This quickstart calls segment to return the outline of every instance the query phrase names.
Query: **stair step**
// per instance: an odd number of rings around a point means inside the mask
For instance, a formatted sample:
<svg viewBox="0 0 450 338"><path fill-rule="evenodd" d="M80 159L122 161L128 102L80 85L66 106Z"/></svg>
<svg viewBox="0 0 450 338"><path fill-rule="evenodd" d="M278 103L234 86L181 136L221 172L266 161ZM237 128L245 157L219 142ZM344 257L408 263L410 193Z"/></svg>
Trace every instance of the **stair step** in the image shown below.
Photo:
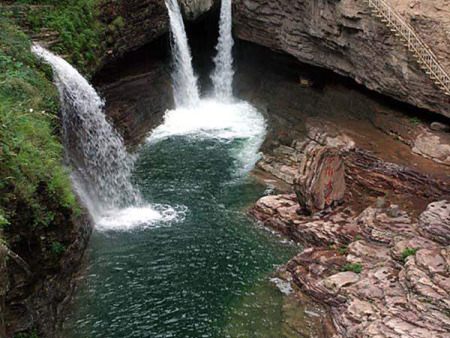
<svg viewBox="0 0 450 338"><path fill-rule="evenodd" d="M400 40L416 60L420 67L447 96L450 96L450 78L441 67L434 55L429 49L414 33L411 27L400 19L399 18L396 13L386 2L386 0L366 0L371 11L374 17L381 19L381 21Z"/></svg>

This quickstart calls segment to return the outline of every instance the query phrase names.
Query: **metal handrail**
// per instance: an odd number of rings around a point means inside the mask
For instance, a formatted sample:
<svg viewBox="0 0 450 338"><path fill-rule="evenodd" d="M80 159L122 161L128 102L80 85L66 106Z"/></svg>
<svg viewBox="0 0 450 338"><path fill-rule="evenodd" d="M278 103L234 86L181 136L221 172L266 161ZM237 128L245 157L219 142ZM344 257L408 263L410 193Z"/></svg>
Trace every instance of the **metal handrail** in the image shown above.
<svg viewBox="0 0 450 338"><path fill-rule="evenodd" d="M408 50L414 52L421 66L435 83L443 90L446 95L450 95L450 76L445 71L430 48L421 40L410 26L404 21L402 17L383 0L367 0L369 7L374 8L373 13L383 21L397 36L401 36L407 44Z"/></svg>

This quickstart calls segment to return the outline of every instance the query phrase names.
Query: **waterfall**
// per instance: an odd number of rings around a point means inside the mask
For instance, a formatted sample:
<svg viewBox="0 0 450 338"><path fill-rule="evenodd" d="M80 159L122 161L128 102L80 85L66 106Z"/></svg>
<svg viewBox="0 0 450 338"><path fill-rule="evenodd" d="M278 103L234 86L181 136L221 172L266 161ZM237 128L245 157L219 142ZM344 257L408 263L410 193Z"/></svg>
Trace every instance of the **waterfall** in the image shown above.
<svg viewBox="0 0 450 338"><path fill-rule="evenodd" d="M220 34L218 43L216 48L218 53L214 59L215 65L215 69L211 77L212 78L216 99L223 101L229 101L232 97L232 86L234 73L233 68L233 61L232 50L234 43L232 35L232 0L222 0L221 4L220 23Z"/></svg>
<svg viewBox="0 0 450 338"><path fill-rule="evenodd" d="M141 198L131 183L130 178L133 167L133 161L127 153L121 137L107 121L103 109L104 103L95 90L81 74L66 61L38 45L33 45L32 51L52 67L54 74L54 81L60 93L62 108L62 120L67 162L72 166L73 170L72 176L75 187L85 201L91 213L95 218L110 210L117 209L127 206L138 204Z"/></svg>
<svg viewBox="0 0 450 338"><path fill-rule="evenodd" d="M194 106L198 104L200 100L199 90L197 84L197 78L193 71L191 52L189 46L184 24L179 5L177 0L165 0L165 3L168 10L170 21L172 37L172 51L174 63L173 84L174 96L176 107Z"/></svg>

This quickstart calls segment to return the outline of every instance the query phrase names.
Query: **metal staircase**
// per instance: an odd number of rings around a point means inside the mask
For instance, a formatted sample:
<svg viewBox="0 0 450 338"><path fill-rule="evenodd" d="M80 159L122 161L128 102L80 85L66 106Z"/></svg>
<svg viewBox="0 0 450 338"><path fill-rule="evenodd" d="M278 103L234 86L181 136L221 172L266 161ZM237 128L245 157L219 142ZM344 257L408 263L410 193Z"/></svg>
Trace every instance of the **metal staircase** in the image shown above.
<svg viewBox="0 0 450 338"><path fill-rule="evenodd" d="M444 94L450 96L450 77L445 71L431 50L417 35L414 31L395 10L388 5L385 0L365 0L372 9L372 14L383 22L394 34L405 42L405 45L417 60L421 67L430 77L441 90L443 90Z"/></svg>

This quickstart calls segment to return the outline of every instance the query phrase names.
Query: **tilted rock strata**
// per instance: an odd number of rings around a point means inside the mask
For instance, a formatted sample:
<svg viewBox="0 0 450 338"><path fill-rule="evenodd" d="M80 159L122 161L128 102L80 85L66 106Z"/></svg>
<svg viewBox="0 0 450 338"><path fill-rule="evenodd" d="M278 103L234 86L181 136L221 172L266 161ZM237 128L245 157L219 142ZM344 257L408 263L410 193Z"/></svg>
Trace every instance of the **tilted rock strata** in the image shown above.
<svg viewBox="0 0 450 338"><path fill-rule="evenodd" d="M299 174L294 181L294 187L299 203L307 213L311 213L325 209L338 203L344 198L346 186L345 181L345 173L344 162L342 156L337 148L319 146L307 153L303 158L299 168Z"/></svg>
<svg viewBox="0 0 450 338"><path fill-rule="evenodd" d="M448 337L450 333L450 318L448 314L450 307L450 249L421 235L417 230L418 225L411 221L409 215L401 211L394 211L390 208L367 208L359 217L340 211L326 219L312 218L308 221L290 210L296 208L292 196L269 196L260 200L252 212L256 218L277 229L284 229L284 233L305 244L314 245L292 259L286 268L292 275L294 283L299 287L301 291L329 309L328 313L331 318L339 337L381 336L396 337ZM439 208L439 217L422 215L419 227L436 232L436 227L431 225L438 220L446 219L445 209L441 208L449 202L434 202L434 209ZM437 236L446 241L450 240L450 235L441 228ZM325 249L326 245L330 247L337 246L341 249Z"/></svg>
<svg viewBox="0 0 450 338"><path fill-rule="evenodd" d="M344 135L334 137L323 131L319 134L318 130L309 126L307 139L299 141L294 141L292 147L280 146L274 149L271 155L265 154L257 164L258 168L291 185L297 180L302 179L300 173L302 166L302 161L308 161L311 151L332 145L338 147L343 156L345 164L345 180L347 188L346 201L354 206L368 204L375 202L377 198L385 196L386 192L391 192L396 203L418 203L424 206L436 199L443 198L450 198L450 186L448 181L434 179L413 169L384 161L367 151L356 147L351 139ZM404 198L408 195L412 198Z"/></svg>
<svg viewBox="0 0 450 338"><path fill-rule="evenodd" d="M309 169L318 171L311 154L332 144L340 149L345 161L345 175L347 183L346 203L305 216L302 210L302 199L295 194L273 195L261 198L249 212L257 220L306 247L304 251L293 259L285 268L293 276L285 280L292 280L300 289L301 293L313 298L326 309L339 337L383 336L394 337L450 337L450 319L448 315L450 303L449 285L450 279L450 203L446 200L430 203L417 222L411 214L392 204L388 208L385 193L390 193L389 200L429 202L450 194L450 188L446 182L442 182L408 168L385 162L366 151L356 147L347 136L333 136L331 128L315 127L309 122L306 140L294 141L292 147L280 146L274 150L272 156L266 156L259 164L260 168L287 182L305 179L303 169L308 162ZM366 207L376 202L376 206Z"/></svg>
<svg viewBox="0 0 450 338"><path fill-rule="evenodd" d="M348 0L338 1L316 0L312 1L296 0L235 0L234 5L234 14L235 34L241 39L249 41L293 55L300 61L330 69L342 75L351 77L368 88L397 99L450 117L450 98L445 96L418 65L399 40L380 22L371 16L366 2ZM450 51L447 47L445 57L450 60Z"/></svg>

